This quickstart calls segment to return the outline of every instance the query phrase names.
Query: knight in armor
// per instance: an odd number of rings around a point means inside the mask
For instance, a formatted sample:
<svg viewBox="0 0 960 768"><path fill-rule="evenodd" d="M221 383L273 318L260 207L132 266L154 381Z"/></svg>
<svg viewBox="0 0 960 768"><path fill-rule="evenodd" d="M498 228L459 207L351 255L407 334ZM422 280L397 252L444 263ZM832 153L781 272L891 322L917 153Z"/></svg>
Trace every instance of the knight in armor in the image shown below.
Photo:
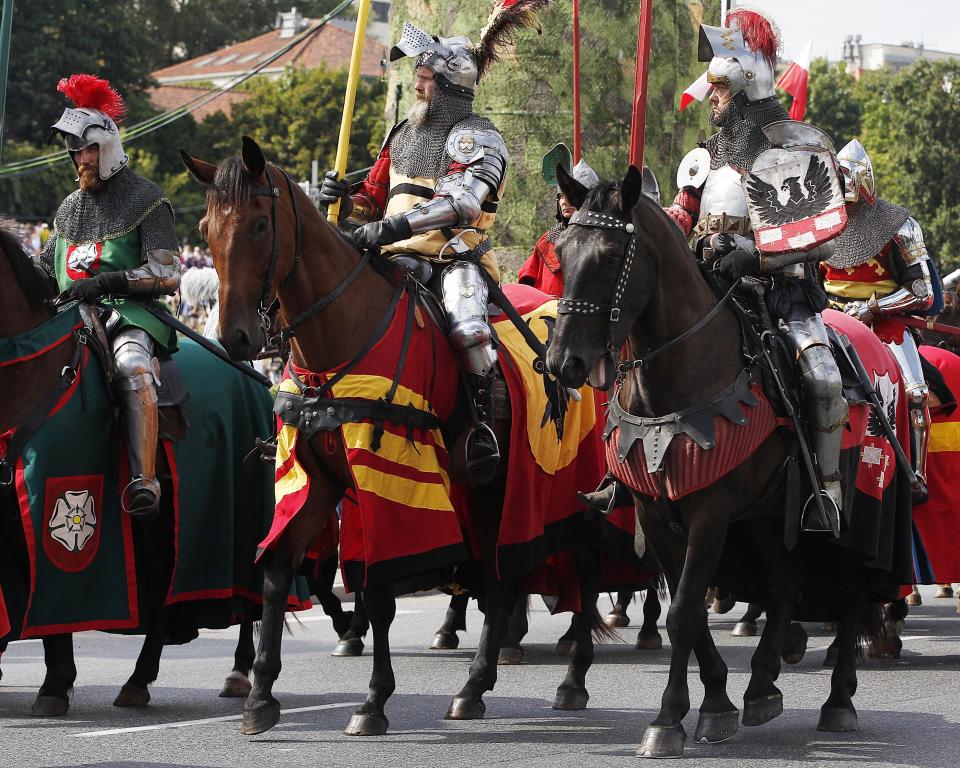
<svg viewBox="0 0 960 768"><path fill-rule="evenodd" d="M122 493L123 508L132 515L150 515L158 508L160 489L155 468L158 439L157 386L159 382L158 351L173 352L177 345L175 332L148 312L142 304L176 292L180 279L180 260L172 207L158 186L130 171L117 126L125 111L124 101L105 81L90 75L75 75L61 81L58 87L76 106L66 108L50 132L61 136L76 168L79 187L64 200L56 213L53 233L42 250L41 261L56 280L60 290L73 299L86 302L98 300L112 311L106 326L114 361L115 375L113 385L119 398L131 467L131 480Z"/></svg>
<svg viewBox="0 0 960 768"><path fill-rule="evenodd" d="M709 62L707 77L712 86L710 123L721 129L683 159L677 177L679 192L667 212L689 237L697 254L713 263L716 270L729 281L746 276L761 277L766 287L765 305L797 357L803 382L808 426L824 486L822 496L828 514L838 523L842 503L841 476L839 470L842 431L849 411L843 396L841 378L820 313L826 306L826 298L817 278L816 263L824 256L821 249L769 256L756 250L740 169L750 169L761 154L772 147L769 128L789 120L774 91L774 69L779 42L772 23L758 12L741 9L728 14L726 28L700 25L699 60ZM815 519L812 496L805 509L804 525L807 530L830 530L829 522Z"/></svg>
<svg viewBox="0 0 960 768"><path fill-rule="evenodd" d="M482 270L497 282L501 273L487 232L493 225L506 178L509 151L494 123L472 111L475 88L496 57L498 51L518 28L535 22L530 2L508 8L498 5L476 48L467 37L434 37L405 21L400 41L390 50L391 61L409 57L414 59L416 101L406 119L393 127L367 178L351 188L332 171L326 173L320 192L321 204L341 199L341 217L358 226L353 237L359 248L375 248L402 265L439 294L448 317L451 342L456 349L470 389L472 427L466 441L467 463L473 483L481 484L493 478L499 459L499 447L493 431L492 381L497 355L488 321L488 290Z"/></svg>
<svg viewBox="0 0 960 768"><path fill-rule="evenodd" d="M923 497L926 489L926 452L930 427L930 417L927 405L928 391L914 332L896 319L909 315L933 315L942 311L942 292L938 276L925 246L921 229L908 210L877 197L872 162L859 140L852 140L837 155L845 190L847 227L833 242L833 254L822 266L824 287L833 305L872 327L893 352L903 376L911 414L914 466L920 486L915 491Z"/></svg>
<svg viewBox="0 0 960 768"><path fill-rule="evenodd" d="M587 191L599 182L598 176L583 158L573 166L571 151L563 144L558 144L543 157L542 174L546 183L556 189L556 223L539 238L530 256L520 268L518 274L518 281L550 295L559 297L563 295L564 281L561 265L555 251L555 244L558 238L567 227L571 216L577 211L582 201L569 201L557 185L556 174L557 165L562 166Z"/></svg>

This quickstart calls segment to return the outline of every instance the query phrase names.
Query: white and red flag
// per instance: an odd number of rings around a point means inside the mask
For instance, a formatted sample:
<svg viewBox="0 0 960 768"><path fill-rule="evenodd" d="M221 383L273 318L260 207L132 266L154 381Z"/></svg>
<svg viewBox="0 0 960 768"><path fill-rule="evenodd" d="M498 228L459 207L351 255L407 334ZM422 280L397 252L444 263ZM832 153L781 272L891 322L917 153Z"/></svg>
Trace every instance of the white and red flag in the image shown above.
<svg viewBox="0 0 960 768"><path fill-rule="evenodd" d="M778 81L777 86L793 97L789 115L792 120L802 121L805 114L807 104L809 69L813 43L812 38Z"/></svg>
<svg viewBox="0 0 960 768"><path fill-rule="evenodd" d="M685 89L681 97L679 108L682 112L692 101L701 101L705 98L711 87L707 79L707 72L705 71L697 80Z"/></svg>

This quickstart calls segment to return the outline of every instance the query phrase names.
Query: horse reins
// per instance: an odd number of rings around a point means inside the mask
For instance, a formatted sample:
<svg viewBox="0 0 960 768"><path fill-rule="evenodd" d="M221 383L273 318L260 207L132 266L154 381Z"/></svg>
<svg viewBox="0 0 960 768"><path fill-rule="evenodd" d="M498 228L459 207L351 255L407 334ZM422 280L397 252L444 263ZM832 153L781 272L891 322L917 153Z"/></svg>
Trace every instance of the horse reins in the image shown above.
<svg viewBox="0 0 960 768"><path fill-rule="evenodd" d="M587 210L580 210L572 215L568 224L624 232L630 235L623 261L614 289L613 298L611 304L598 304L590 301L570 298L561 298L558 303L558 315L573 314L586 316L609 314L606 350L617 360L617 372L622 375L630 371L644 366L651 360L671 348L681 343L706 326L721 310L732 296L739 283L735 282L720 300L699 320L692 326L660 346L636 358L629 360L621 360L614 339L615 331L621 315L621 302L629 281L632 265L636 257L638 234L633 223L602 212Z"/></svg>

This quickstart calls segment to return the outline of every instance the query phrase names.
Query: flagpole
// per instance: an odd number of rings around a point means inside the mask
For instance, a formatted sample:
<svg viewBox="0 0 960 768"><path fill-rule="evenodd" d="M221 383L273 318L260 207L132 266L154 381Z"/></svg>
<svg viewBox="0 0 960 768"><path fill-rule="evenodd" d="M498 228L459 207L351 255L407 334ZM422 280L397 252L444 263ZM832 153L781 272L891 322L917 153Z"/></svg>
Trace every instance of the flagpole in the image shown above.
<svg viewBox="0 0 960 768"><path fill-rule="evenodd" d="M635 85L629 159L631 164L640 170L643 166L645 117L646 113L648 64L650 48L652 17L652 0L641 0L639 17Z"/></svg>
<svg viewBox="0 0 960 768"><path fill-rule="evenodd" d="M8 76L8 70L11 41L13 6L13 0L3 0L2 20L0 18L0 156L2 156L4 119L5 113L5 104Z"/></svg>
<svg viewBox="0 0 960 768"><path fill-rule="evenodd" d="M335 168L338 178L342 178L346 172L352 123L356 94L359 82L363 49L371 4L371 0L359 0L357 19L350 64L335 163ZM328 207L327 219L335 225L339 219L340 199Z"/></svg>
<svg viewBox="0 0 960 768"><path fill-rule="evenodd" d="M573 133L573 161L576 165L582 157L581 128L580 83L580 37L579 14L579 0L573 0L573 114L574 120Z"/></svg>

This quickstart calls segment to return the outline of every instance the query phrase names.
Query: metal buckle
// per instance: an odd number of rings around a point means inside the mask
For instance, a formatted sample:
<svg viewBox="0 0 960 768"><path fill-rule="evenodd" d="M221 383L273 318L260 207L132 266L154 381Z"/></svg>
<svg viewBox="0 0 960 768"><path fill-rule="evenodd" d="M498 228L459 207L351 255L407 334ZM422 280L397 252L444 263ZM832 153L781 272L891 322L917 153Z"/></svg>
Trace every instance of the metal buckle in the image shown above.
<svg viewBox="0 0 960 768"><path fill-rule="evenodd" d="M0 487L9 487L13 481L13 467L8 462L6 458L0 461Z"/></svg>
<svg viewBox="0 0 960 768"><path fill-rule="evenodd" d="M618 322L620 317L621 311L619 307L613 307L611 310L609 320L612 323Z"/></svg>

